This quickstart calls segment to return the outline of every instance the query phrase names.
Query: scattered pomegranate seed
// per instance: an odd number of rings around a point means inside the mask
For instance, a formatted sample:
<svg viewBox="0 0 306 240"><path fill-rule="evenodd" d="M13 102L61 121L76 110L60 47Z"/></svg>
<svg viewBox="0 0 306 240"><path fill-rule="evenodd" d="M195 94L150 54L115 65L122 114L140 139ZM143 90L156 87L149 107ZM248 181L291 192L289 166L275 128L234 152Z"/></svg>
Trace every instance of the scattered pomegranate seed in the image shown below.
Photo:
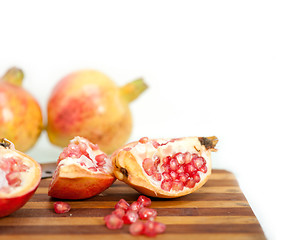
<svg viewBox="0 0 306 240"><path fill-rule="evenodd" d="M139 142L143 144L147 143L149 139L147 138L149 137L143 137L139 139Z"/></svg>
<svg viewBox="0 0 306 240"><path fill-rule="evenodd" d="M133 223L132 223L129 228L129 232L133 235L136 236L134 235L139 235L143 234L145 226L145 223L141 221L137 221Z"/></svg>
<svg viewBox="0 0 306 240"><path fill-rule="evenodd" d="M164 232L166 228L164 224L154 221L154 218L158 215L155 209L148 208L151 204L151 199L145 196L140 195L137 200L130 205L123 199L120 199L118 203L115 206L116 209L110 214L104 217L106 227L109 229L119 229L123 227L123 224L130 224L129 231L132 235L144 235L152 237ZM137 209L140 208L138 212L131 209ZM138 219L140 218L148 221L142 221Z"/></svg>
<svg viewBox="0 0 306 240"><path fill-rule="evenodd" d="M54 203L54 211L59 214L65 213L70 211L71 208L69 204L61 201L58 201Z"/></svg>
<svg viewBox="0 0 306 240"><path fill-rule="evenodd" d="M118 208L116 209L111 213L117 216L121 219L122 219L125 214L125 210L121 208Z"/></svg>
<svg viewBox="0 0 306 240"><path fill-rule="evenodd" d="M118 216L114 214L111 214L104 217L106 227L109 229L119 229L123 227L124 221L118 217Z"/></svg>
<svg viewBox="0 0 306 240"><path fill-rule="evenodd" d="M115 209L120 208L125 209L123 210L127 211L130 205L129 206L129 202L128 204L124 199L120 199L116 205L115 204Z"/></svg>
<svg viewBox="0 0 306 240"><path fill-rule="evenodd" d="M153 209L144 207L139 210L139 215L140 219L145 220L150 219L148 220L153 220L157 215L157 213L155 209Z"/></svg>
<svg viewBox="0 0 306 240"><path fill-rule="evenodd" d="M151 205L151 199L145 196L141 195L140 195L137 200L137 202L138 202L142 205L140 206L146 207L150 207Z"/></svg>
<svg viewBox="0 0 306 240"><path fill-rule="evenodd" d="M132 210L128 210L125 214L122 219L123 220L125 224L130 224L136 222L136 221L139 217L138 213L137 212L137 211Z"/></svg>
<svg viewBox="0 0 306 240"><path fill-rule="evenodd" d="M138 212L142 206L140 202L136 201L137 202L133 202L129 207L128 210L132 210Z"/></svg>

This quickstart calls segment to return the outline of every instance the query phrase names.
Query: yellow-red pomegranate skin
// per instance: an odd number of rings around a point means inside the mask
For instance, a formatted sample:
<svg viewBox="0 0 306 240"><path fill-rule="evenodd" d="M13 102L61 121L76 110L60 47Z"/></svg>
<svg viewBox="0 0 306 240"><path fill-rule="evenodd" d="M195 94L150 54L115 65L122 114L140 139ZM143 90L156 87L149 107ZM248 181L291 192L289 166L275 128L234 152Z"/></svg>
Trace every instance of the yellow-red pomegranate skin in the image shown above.
<svg viewBox="0 0 306 240"><path fill-rule="evenodd" d="M98 71L94 70L81 70L68 75L58 82L52 92L48 102L48 121L47 130L50 141L54 144L63 147L67 145L70 139L76 136L82 136L93 142L98 144L101 150L109 154L125 143L131 134L132 126L132 118L130 110L128 106L129 102L135 99L140 93L146 89L146 86L142 80L138 80L135 84L130 84L129 86L117 87L113 81L109 77Z"/></svg>
<svg viewBox="0 0 306 240"><path fill-rule="evenodd" d="M7 80L10 74L10 79L14 78L16 73L22 70L13 68L0 80L0 136L8 139L14 143L16 149L23 152L28 150L34 146L41 133L43 126L43 121L42 112L38 102L29 92L16 83Z"/></svg>

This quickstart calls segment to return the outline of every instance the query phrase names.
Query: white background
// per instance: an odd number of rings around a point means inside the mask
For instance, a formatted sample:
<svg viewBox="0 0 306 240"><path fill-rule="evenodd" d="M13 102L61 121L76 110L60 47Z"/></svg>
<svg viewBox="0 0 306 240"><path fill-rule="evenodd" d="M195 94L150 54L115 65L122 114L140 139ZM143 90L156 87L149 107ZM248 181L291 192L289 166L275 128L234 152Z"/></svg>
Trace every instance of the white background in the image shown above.
<svg viewBox="0 0 306 240"><path fill-rule="evenodd" d="M58 80L74 70L91 68L107 73L119 86L142 75L150 88L137 100L131 104L134 120L134 127L130 140L135 140L143 136L156 137L205 136L215 135L219 137L218 152L213 155L213 167L230 170L235 174L243 191L260 222L268 239L305 239L305 176L305 122L306 32L306 8L303 1L164 1L54 1L27 1L0 1L0 72L4 73L10 66L18 66L25 71L24 86L39 100L45 114L49 94ZM28 153L41 163L56 160L60 149L49 144L44 133L34 148Z"/></svg>

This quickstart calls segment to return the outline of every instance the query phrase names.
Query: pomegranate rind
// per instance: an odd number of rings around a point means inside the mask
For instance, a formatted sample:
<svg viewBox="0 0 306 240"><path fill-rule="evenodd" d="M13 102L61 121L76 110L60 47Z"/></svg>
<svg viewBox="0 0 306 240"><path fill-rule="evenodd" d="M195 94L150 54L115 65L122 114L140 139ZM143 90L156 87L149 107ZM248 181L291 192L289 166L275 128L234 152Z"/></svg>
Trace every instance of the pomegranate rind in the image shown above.
<svg viewBox="0 0 306 240"><path fill-rule="evenodd" d="M116 180L114 176L110 174L91 172L87 170L76 164L71 164L73 165L61 166L57 169L52 181L49 187L48 191L48 195L55 198L66 199L84 199L92 197L102 192L112 185L115 180Z"/></svg>
<svg viewBox="0 0 306 240"><path fill-rule="evenodd" d="M32 197L39 185L41 178L41 165L29 156L19 151L14 149L14 147L7 147L7 148L0 146L0 158L5 154L16 156L22 159L22 161L27 163L32 169L31 174L28 174L27 177L26 184L21 188L17 191L12 191L14 192L8 193L0 192L0 217L8 216L9 215L24 206L28 200Z"/></svg>
<svg viewBox="0 0 306 240"><path fill-rule="evenodd" d="M218 141L216 137L210 137L206 138L198 137L190 137L178 139L178 142L182 140L188 142L192 142L190 151L194 151L195 149L205 156L207 171L204 175L203 173L201 179L193 188L188 188L184 187L184 189L180 191L165 191L159 186L153 184L145 173L141 165L132 152L134 147L137 146L138 142L133 142L126 145L116 151L111 157L114 168L114 173L116 178L126 183L135 189L139 192L148 196L154 197L165 198L174 198L184 196L189 194L197 190L203 186L208 180L211 173L211 152L216 151L215 146ZM172 139L154 139L151 141L164 142L168 142Z"/></svg>
<svg viewBox="0 0 306 240"><path fill-rule="evenodd" d="M104 154L101 150L97 149L92 149L93 144L87 139L82 137L77 136L70 141L71 144L85 144L87 147L86 151L88 154L89 158L82 154L80 157L71 157L67 156L62 159L59 158L57 162L57 167L50 184L48 190L48 195L55 198L64 199L84 199L92 197L102 192L112 185L116 179L113 173L113 167L111 163L109 158L105 159L105 163L101 169L94 171L85 166L81 166L82 159L88 161L92 163L92 167L97 166L93 163L98 155Z"/></svg>

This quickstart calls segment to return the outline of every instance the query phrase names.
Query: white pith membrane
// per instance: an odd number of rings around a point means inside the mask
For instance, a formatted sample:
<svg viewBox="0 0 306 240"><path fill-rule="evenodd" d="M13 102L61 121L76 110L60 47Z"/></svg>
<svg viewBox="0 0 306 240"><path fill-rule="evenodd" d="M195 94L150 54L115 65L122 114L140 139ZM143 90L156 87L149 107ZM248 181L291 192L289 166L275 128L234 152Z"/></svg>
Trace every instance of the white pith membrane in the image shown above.
<svg viewBox="0 0 306 240"><path fill-rule="evenodd" d="M205 177L210 173L211 165L210 158L206 155L205 147L200 144L198 138L182 138L180 139L168 139L149 141L145 143L138 142L132 149L128 149L135 158L138 164L142 166L144 159L148 158L153 159L160 158L160 162L157 166L157 172L162 173L164 172L162 159L168 156L171 157L177 153L184 153L188 152L191 154L196 154L200 157L203 157L206 163L207 172L205 173L199 170L193 174L199 174L201 181L195 183L194 187L200 184ZM164 175L160 181L154 180L153 176L149 176L143 168L142 169L143 173L155 187L161 188L162 181L164 180ZM187 186L184 186L182 190L175 190L171 189L171 191L163 190L170 193L175 193L180 192L186 190ZM154 148L154 141L158 142L159 146ZM183 163L179 166L185 166Z"/></svg>
<svg viewBox="0 0 306 240"><path fill-rule="evenodd" d="M29 188L33 183L33 177L29 176L34 176L36 171L36 167L33 162L15 152L14 153L10 150L1 149L0 152L0 197L9 197L13 195L17 196L20 194L24 193L25 189L29 189ZM20 183L14 186L9 184L7 177L9 173L15 173L17 179L20 179ZM24 165L23 170L16 170L6 169L5 166L10 161L13 168L18 169L18 165L22 164ZM16 161L19 163L17 165Z"/></svg>
<svg viewBox="0 0 306 240"><path fill-rule="evenodd" d="M70 141L70 143L67 148L71 148L72 144L79 145L80 143L86 145L86 151L88 155L89 156L85 156L83 153L80 157L70 156L66 157L62 160L60 161L58 165L58 170L60 167L64 167L72 165L76 165L86 171L88 171L92 174L99 174L104 173L111 174L113 171L113 167L110 158L104 153L96 147L98 149L92 149L92 146L95 146L91 142L86 139L82 137L76 137ZM105 155L104 161L103 165L98 165L98 163L95 157L102 154Z"/></svg>

